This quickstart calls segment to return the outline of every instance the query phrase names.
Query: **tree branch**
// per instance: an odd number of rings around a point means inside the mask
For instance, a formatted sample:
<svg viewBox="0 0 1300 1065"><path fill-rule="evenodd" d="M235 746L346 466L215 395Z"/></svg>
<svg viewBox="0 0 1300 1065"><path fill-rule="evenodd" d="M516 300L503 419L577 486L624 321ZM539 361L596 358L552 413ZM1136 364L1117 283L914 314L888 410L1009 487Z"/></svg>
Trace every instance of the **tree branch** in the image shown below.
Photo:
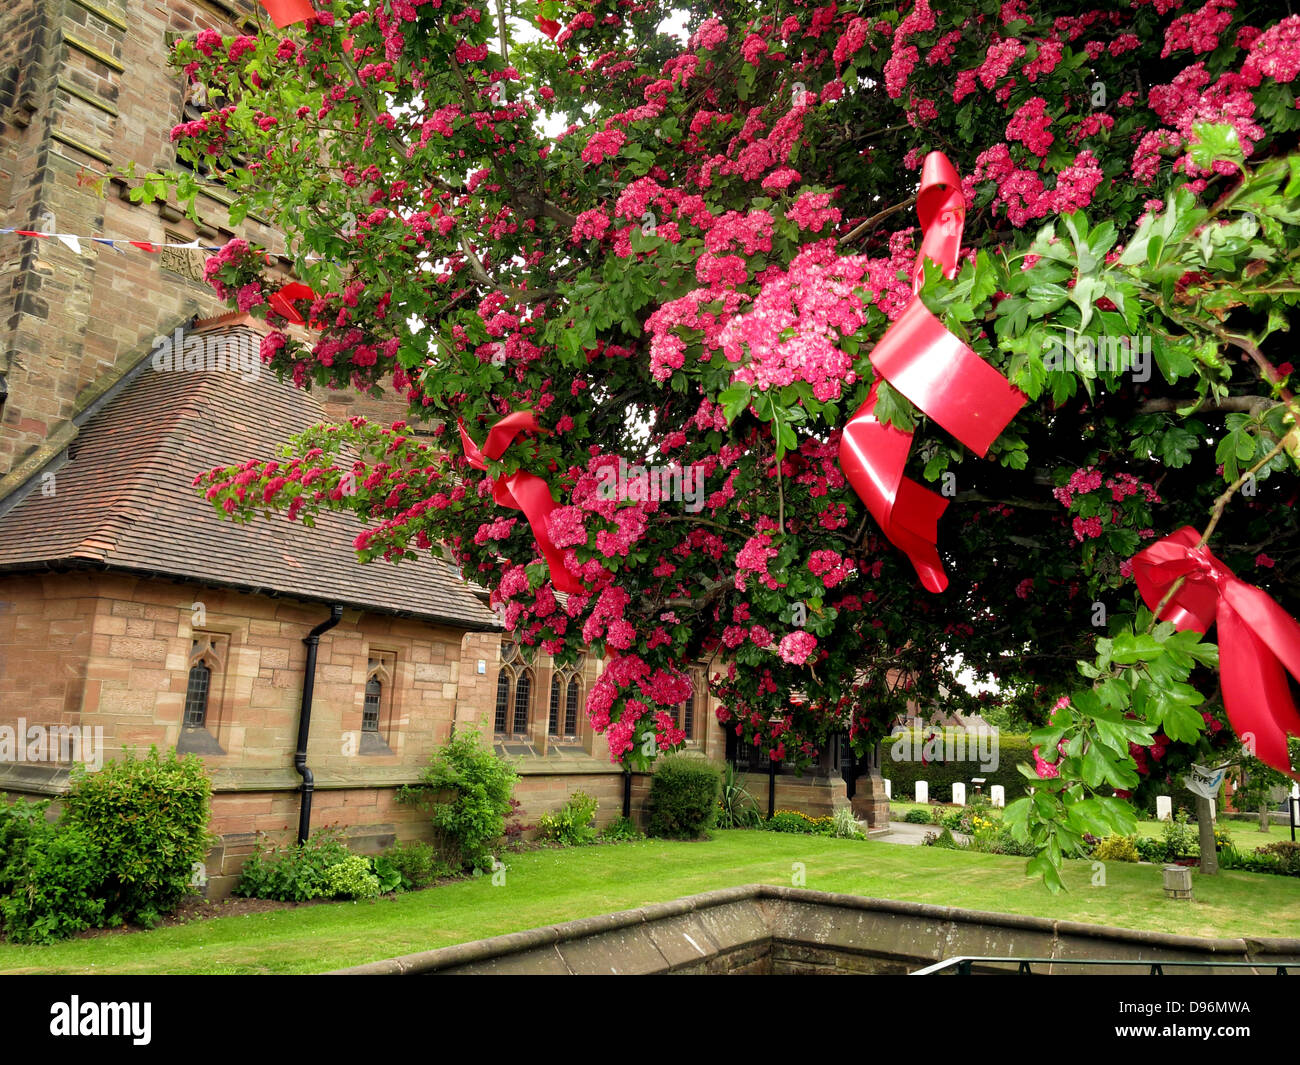
<svg viewBox="0 0 1300 1065"><path fill-rule="evenodd" d="M1186 399L1168 398L1153 399L1143 402L1138 409L1139 413L1170 412L1193 406L1191 413L1208 412L1236 412L1256 415L1277 404L1277 401L1265 396L1231 396L1207 403L1207 397L1203 396L1198 399L1192 396Z"/></svg>
<svg viewBox="0 0 1300 1065"><path fill-rule="evenodd" d="M856 226L847 234L839 239L838 243L842 245L850 242L874 225L888 216L913 205L916 201L915 195L908 199L883 210L871 216Z"/></svg>

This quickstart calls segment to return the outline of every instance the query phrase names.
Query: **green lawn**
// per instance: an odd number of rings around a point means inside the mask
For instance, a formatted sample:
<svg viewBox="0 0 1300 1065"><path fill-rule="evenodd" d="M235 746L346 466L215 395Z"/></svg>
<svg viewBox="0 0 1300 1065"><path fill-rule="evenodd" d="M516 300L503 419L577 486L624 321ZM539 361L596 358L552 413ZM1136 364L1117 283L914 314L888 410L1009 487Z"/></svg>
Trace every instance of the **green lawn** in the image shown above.
<svg viewBox="0 0 1300 1065"><path fill-rule="evenodd" d="M791 884L792 862L804 862L808 888L1199 935L1300 936L1300 879L1232 872L1195 880L1195 902L1166 901L1157 867L1109 863L1107 887L1091 887L1089 862L1067 862L1068 893L1055 898L1023 873L1024 859L881 843L751 831L727 831L704 843L649 841L564 850L546 849L511 856L506 886L494 887L486 876L370 903L335 903L247 916L225 917L152 931L75 940L47 947L0 944L0 973L284 973L315 972L751 882Z"/></svg>
<svg viewBox="0 0 1300 1065"><path fill-rule="evenodd" d="M1234 844L1239 850L1254 850L1269 843L1291 839L1289 825L1271 824L1267 833L1259 832L1257 820L1253 819L1249 821L1228 820L1219 822L1220 826L1228 829ZM902 822L908 810L917 809L932 810L934 806L891 801L891 818L893 822ZM1162 834L1164 822L1146 820L1138 822L1138 834L1145 837L1156 838Z"/></svg>

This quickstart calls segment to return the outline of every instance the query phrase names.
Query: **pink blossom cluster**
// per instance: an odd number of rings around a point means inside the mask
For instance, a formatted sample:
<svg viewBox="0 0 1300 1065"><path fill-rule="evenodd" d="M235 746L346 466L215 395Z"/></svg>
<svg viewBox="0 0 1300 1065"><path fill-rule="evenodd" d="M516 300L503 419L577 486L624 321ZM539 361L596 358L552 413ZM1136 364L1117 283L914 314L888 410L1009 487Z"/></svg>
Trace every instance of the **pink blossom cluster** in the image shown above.
<svg viewBox="0 0 1300 1065"><path fill-rule="evenodd" d="M677 331L679 327L703 331L701 360L707 360L720 345L723 328L737 309L750 298L733 290L718 288L701 288L661 305L645 322L650 336L650 368L652 376L659 381L667 381L674 372L684 366L687 345ZM721 304L720 310L712 308L714 303Z"/></svg>
<svg viewBox="0 0 1300 1065"><path fill-rule="evenodd" d="M824 586L829 589L840 583L850 575L853 568L852 563L833 550L816 550L809 555L808 568L815 575L821 577Z"/></svg>
<svg viewBox="0 0 1300 1065"><path fill-rule="evenodd" d="M768 572L768 561L778 554L778 550L771 546L771 536L765 533L761 533L748 539L735 558L736 574L733 582L737 590L745 591L747 584L746 573L755 574L761 582L771 589L780 587Z"/></svg>
<svg viewBox="0 0 1300 1065"><path fill-rule="evenodd" d="M1067 508L1072 506L1073 496L1087 494L1100 488L1103 482L1103 476L1094 466L1075 470L1065 485L1054 489L1053 494L1058 501Z"/></svg>
<svg viewBox="0 0 1300 1065"><path fill-rule="evenodd" d="M1269 77L1280 83L1291 83L1300 73L1300 15L1291 15L1272 26L1259 35L1249 47L1249 53L1242 67L1242 74L1248 76L1256 74Z"/></svg>
<svg viewBox="0 0 1300 1065"><path fill-rule="evenodd" d="M628 139L623 131L615 129L607 129L596 133L588 140L581 153L582 161L592 165L600 165L608 158L616 156Z"/></svg>
<svg viewBox="0 0 1300 1065"><path fill-rule="evenodd" d="M1236 5L1235 0L1209 0L1201 8L1175 18L1166 29L1164 46L1160 57L1166 58L1176 51L1190 49L1195 55L1211 51L1218 46L1220 33L1230 25Z"/></svg>
<svg viewBox="0 0 1300 1065"><path fill-rule="evenodd" d="M778 654L783 661L795 665L802 665L807 663L811 655L817 650L817 640L814 635L803 630L797 630L788 634L781 639L778 646Z"/></svg>
<svg viewBox="0 0 1300 1065"><path fill-rule="evenodd" d="M785 272L773 267L765 273L762 289L747 312L732 318L721 333L721 348L728 359L737 364L732 379L753 385L761 391L803 380L812 385L815 397L823 403L840 397L843 385L854 383L853 359L837 346L838 339L853 335L866 322L868 306L861 292L877 280L881 265L861 256L838 257L832 239L804 246Z"/></svg>
<svg viewBox="0 0 1300 1065"><path fill-rule="evenodd" d="M840 209L830 206L832 195L828 192L815 193L807 192L800 196L792 207L786 211L786 217L795 223L802 230L820 233L825 226L839 223L841 216Z"/></svg>
<svg viewBox="0 0 1300 1065"><path fill-rule="evenodd" d="M987 148L977 158L973 173L962 181L968 199L973 199L980 182L990 180L996 182L999 188L992 203L1006 205L1008 219L1016 228L1054 213L1067 212L1087 207L1104 177L1097 160L1090 150L1081 151L1070 166L1059 172L1055 188L1045 189L1041 177L1035 170L1018 168L1012 159L1008 145L1004 141Z"/></svg>
<svg viewBox="0 0 1300 1065"><path fill-rule="evenodd" d="M1018 108L1006 127L1005 134L1007 141L1020 141L1034 154L1040 157L1046 156L1055 139L1048 129L1052 122L1051 116L1046 113L1046 101L1041 97L1033 97Z"/></svg>

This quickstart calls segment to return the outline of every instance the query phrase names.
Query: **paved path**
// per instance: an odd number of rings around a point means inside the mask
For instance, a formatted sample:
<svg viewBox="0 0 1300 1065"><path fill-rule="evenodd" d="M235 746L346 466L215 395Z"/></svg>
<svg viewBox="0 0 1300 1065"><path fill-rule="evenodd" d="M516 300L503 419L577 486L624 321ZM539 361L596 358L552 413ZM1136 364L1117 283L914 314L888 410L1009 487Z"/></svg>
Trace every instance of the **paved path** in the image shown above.
<svg viewBox="0 0 1300 1065"><path fill-rule="evenodd" d="M922 845L926 834L941 832L941 826L916 824L902 821L892 821L887 830L873 831L868 835L870 839L884 842L915 846ZM966 842L966 837L959 833L954 833L954 838L961 842Z"/></svg>

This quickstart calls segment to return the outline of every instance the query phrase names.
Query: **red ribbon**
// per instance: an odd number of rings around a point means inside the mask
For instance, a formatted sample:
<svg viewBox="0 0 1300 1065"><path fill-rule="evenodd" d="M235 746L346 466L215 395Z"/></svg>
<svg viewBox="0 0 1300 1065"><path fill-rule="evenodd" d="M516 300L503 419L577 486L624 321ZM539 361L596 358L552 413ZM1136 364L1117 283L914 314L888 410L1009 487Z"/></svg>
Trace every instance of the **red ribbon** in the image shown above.
<svg viewBox="0 0 1300 1065"><path fill-rule="evenodd" d="M1289 691L1286 670L1300 679L1300 625L1264 591L1241 580L1204 546L1196 529L1187 526L1142 550L1133 560L1133 571L1141 594L1148 607L1154 611L1178 579L1185 579L1164 610L1160 620L1172 621L1178 629L1203 633L1217 623L1221 682L1224 704L1233 729L1244 740L1253 733L1255 756L1284 774L1292 775L1286 734L1300 734L1300 718Z"/></svg>
<svg viewBox="0 0 1300 1065"><path fill-rule="evenodd" d="M307 325L306 320L294 305L295 301L310 298L314 299L316 294L309 286L299 282L291 282L270 295L268 299L269 307L291 322L298 325ZM311 328L320 328L317 322L312 321Z"/></svg>
<svg viewBox="0 0 1300 1065"><path fill-rule="evenodd" d="M281 28L315 17L317 13L309 0L260 0L261 4L267 11L276 27Z"/></svg>
<svg viewBox="0 0 1300 1065"><path fill-rule="evenodd" d="M549 516L556 507L547 484L542 478L521 469L512 474L492 479L493 499L499 505L523 511L541 551L549 566L552 582L557 589L566 593L582 593L588 590L564 567L563 554L551 539L548 523ZM459 430L467 459L473 468L486 471L488 459L498 461L520 433L543 433L532 411L511 412L491 428L481 450L468 436L463 420L458 419Z"/></svg>
<svg viewBox="0 0 1300 1065"><path fill-rule="evenodd" d="M949 583L937 550L937 523L949 501L902 474L914 434L881 423L874 415L880 378L886 380L918 408L981 457L1023 405L1027 398L944 326L916 295L922 287L924 260L933 259L950 279L957 271L966 206L957 173L944 153L932 150L924 161L916 208L924 236L913 272L913 298L873 349L870 358L877 375L867 398L844 428L839 457L844 474L890 541L909 557L923 585L931 592L942 592Z"/></svg>

